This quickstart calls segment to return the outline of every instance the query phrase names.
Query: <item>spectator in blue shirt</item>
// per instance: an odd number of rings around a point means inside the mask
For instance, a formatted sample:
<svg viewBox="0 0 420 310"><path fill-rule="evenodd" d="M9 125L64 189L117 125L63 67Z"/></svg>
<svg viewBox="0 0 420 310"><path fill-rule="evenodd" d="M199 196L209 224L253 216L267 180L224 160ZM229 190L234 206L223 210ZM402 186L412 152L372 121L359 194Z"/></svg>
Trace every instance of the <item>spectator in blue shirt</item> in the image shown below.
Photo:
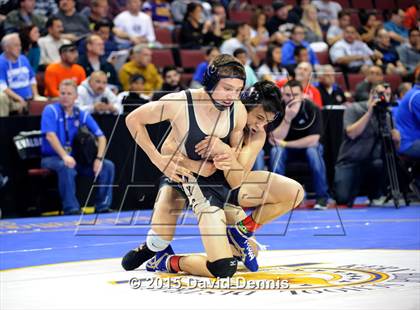
<svg viewBox="0 0 420 310"><path fill-rule="evenodd" d="M93 29L93 34L96 34L100 36L104 42L105 46L105 50L103 58L108 60L109 55L114 51L117 51L118 49L116 42L114 40L112 33L112 23L105 21L101 21L96 23ZM78 48L79 56L81 57L85 55L87 51L86 50L86 37L78 42Z"/></svg>
<svg viewBox="0 0 420 310"><path fill-rule="evenodd" d="M221 53L217 47L211 47L206 50L206 60L200 63L197 67L192 80L191 86L194 88L198 88L202 87L202 82L204 75L209 63L217 56Z"/></svg>
<svg viewBox="0 0 420 310"><path fill-rule="evenodd" d="M397 47L397 51L400 59L402 63L407 69L409 76L414 76L413 74L417 66L420 62L420 29L410 29L409 34L409 38L408 42Z"/></svg>
<svg viewBox="0 0 420 310"><path fill-rule="evenodd" d="M407 75L407 71L401 61L400 61L398 53L395 47L391 44L390 35L388 31L383 28L381 28L376 31L376 41L373 47L374 51L375 49L381 53L382 57L377 60L377 64L381 66L385 74L399 74L403 76Z"/></svg>
<svg viewBox="0 0 420 310"><path fill-rule="evenodd" d="M401 154L416 158L420 158L420 70L419 70L416 77L415 84L403 97L395 114L396 126L400 133L401 137L401 142L399 150Z"/></svg>
<svg viewBox="0 0 420 310"><path fill-rule="evenodd" d="M295 64L296 62L294 55L294 51L297 46L303 46L307 48L309 53L309 58L310 62L313 66L319 63L315 53L310 47L308 42L304 41L305 33L303 26L297 25L292 28L291 36L289 40L285 42L282 48L282 64L286 66Z"/></svg>
<svg viewBox="0 0 420 310"><path fill-rule="evenodd" d="M34 72L27 58L21 54L21 42L18 33L13 33L3 37L1 41L1 45L4 52L0 56L0 116L8 116L10 112L16 112L21 113L27 109L28 101L38 95L37 87Z"/></svg>
<svg viewBox="0 0 420 310"><path fill-rule="evenodd" d="M384 28L388 31L390 32L390 36L392 40L393 45L396 46L400 45L402 43L406 43L408 40L408 30L404 27L403 23L404 17L404 11L400 9L395 9L391 11L391 15L390 19L386 22L384 24Z"/></svg>
<svg viewBox="0 0 420 310"><path fill-rule="evenodd" d="M98 186L95 204L97 213L106 213L111 211L110 206L112 202L112 187L114 179L114 165L111 161L104 159L106 143L106 139L103 133L95 121L90 114L75 107L75 102L77 98L77 84L72 80L68 79L62 81L59 88L60 96L59 102L47 106L42 113L41 124L41 130L44 135L42 143L42 156L41 167L56 171L58 178L58 185L63 207L64 214L80 214L80 205L76 197L76 189L75 178L77 174L86 175L95 177ZM97 138L98 149L96 158L91 166L77 163L72 152L72 143L81 124L85 125Z"/></svg>

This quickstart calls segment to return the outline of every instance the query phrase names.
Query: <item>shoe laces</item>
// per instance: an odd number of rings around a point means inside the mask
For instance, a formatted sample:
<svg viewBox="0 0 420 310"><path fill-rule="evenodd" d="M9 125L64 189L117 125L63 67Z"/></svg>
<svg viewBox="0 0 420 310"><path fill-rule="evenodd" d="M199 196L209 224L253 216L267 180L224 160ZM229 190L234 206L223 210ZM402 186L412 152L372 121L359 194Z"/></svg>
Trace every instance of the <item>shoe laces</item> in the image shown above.
<svg viewBox="0 0 420 310"><path fill-rule="evenodd" d="M254 260L255 256L255 255L253 251L252 247L251 247L249 242L248 239L244 242L246 242L246 248L248 252L248 256L250 257L250 260Z"/></svg>

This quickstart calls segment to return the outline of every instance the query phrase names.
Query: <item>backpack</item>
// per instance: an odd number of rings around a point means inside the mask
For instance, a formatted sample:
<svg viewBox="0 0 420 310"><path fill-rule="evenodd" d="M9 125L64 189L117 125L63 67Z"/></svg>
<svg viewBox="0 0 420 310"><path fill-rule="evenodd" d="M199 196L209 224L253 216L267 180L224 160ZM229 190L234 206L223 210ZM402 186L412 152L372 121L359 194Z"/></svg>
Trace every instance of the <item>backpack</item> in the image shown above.
<svg viewBox="0 0 420 310"><path fill-rule="evenodd" d="M74 138L72 145L73 155L77 163L83 165L92 165L97 155L98 148L97 145L96 137L91 133L86 125L80 125L77 133Z"/></svg>
<svg viewBox="0 0 420 310"><path fill-rule="evenodd" d="M74 110L76 120L77 118L80 122L77 133L74 138L71 145L74 158L77 164L84 165L92 165L97 155L98 148L96 138L90 131L88 127L80 121L80 110L76 107ZM67 129L67 127L65 115L63 115L65 129ZM66 139L68 142L69 138L68 132L69 131L65 130L66 134ZM64 114L64 109L62 113Z"/></svg>

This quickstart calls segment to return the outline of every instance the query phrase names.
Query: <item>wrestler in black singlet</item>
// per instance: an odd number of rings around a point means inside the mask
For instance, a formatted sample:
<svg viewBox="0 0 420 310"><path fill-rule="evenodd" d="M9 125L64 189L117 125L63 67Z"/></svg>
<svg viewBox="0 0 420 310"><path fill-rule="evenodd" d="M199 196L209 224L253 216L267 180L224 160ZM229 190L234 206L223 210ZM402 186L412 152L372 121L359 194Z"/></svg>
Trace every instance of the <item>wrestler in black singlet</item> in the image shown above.
<svg viewBox="0 0 420 310"><path fill-rule="evenodd" d="M216 206L220 208L223 208L226 202L231 204L238 205L237 198L237 190L232 191L226 180L222 170L216 170L215 173L208 177L204 177L193 173L204 197L208 200L211 206ZM189 128L184 144L187 155L191 160L203 160L195 151L195 145L197 144L209 135L203 132L199 126L196 118L191 93L188 89L185 91L187 99ZM228 134L224 137L219 138L225 143L229 145L230 134L234 127L234 103L229 109L229 127ZM180 184L172 181L168 177L163 176L160 183L160 187L167 185L174 187L186 197L184 190Z"/></svg>

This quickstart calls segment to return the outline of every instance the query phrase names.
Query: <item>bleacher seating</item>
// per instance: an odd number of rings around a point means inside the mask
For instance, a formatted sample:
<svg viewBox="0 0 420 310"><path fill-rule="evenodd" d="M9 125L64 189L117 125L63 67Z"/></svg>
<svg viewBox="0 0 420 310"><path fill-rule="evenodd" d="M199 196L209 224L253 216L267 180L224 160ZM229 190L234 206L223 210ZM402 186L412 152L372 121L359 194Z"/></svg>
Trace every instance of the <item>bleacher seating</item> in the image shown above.
<svg viewBox="0 0 420 310"><path fill-rule="evenodd" d="M239 22L244 22L249 24L252 16L252 12L250 11L241 11L231 10L229 13L229 15L230 19Z"/></svg>
<svg viewBox="0 0 420 310"><path fill-rule="evenodd" d="M342 6L342 8L349 8L350 6L349 1L351 0L334 0Z"/></svg>
<svg viewBox="0 0 420 310"><path fill-rule="evenodd" d="M189 86L191 82L193 77L193 73L182 73L181 78L181 83L186 86L188 87Z"/></svg>
<svg viewBox="0 0 420 310"><path fill-rule="evenodd" d="M172 32L172 41L175 43L179 42L180 32L181 28L180 26L176 26Z"/></svg>
<svg viewBox="0 0 420 310"><path fill-rule="evenodd" d="M329 64L330 63L329 58L329 54L328 50L321 52L317 52L316 55L318 60L321 65Z"/></svg>
<svg viewBox="0 0 420 310"><path fill-rule="evenodd" d="M158 68L162 68L169 65L175 65L174 59L173 57L172 50L168 49L154 49L153 52L152 57L152 61Z"/></svg>
<svg viewBox="0 0 420 310"><path fill-rule="evenodd" d="M358 84L365 79L365 76L366 75L357 73L347 74L348 80L348 88L351 93L353 93L354 92L357 85Z"/></svg>
<svg viewBox="0 0 420 310"><path fill-rule="evenodd" d="M45 88L45 73L42 71L38 71L35 76L35 77L37 84L38 93L40 94L44 94Z"/></svg>
<svg viewBox="0 0 420 310"><path fill-rule="evenodd" d="M376 14L376 19L379 21L383 22L383 15L381 11L377 11Z"/></svg>
<svg viewBox="0 0 420 310"><path fill-rule="evenodd" d="M172 44L173 42L173 37L172 33L168 28L156 27L153 29L155 30L156 40L163 44Z"/></svg>
<svg viewBox="0 0 420 310"><path fill-rule="evenodd" d="M400 75L398 74L385 74L384 77L384 81L389 83L393 92L397 90L402 81L402 79Z"/></svg>
<svg viewBox="0 0 420 310"><path fill-rule="evenodd" d="M404 9L404 10L410 7L414 4L414 1L412 0L397 0L398 9L399 8Z"/></svg>
<svg viewBox="0 0 420 310"><path fill-rule="evenodd" d="M397 7L396 3L392 0L374 0L375 2L375 9L380 10L391 10L397 8ZM396 0L398 1L400 0Z"/></svg>
<svg viewBox="0 0 420 310"><path fill-rule="evenodd" d="M266 5L270 5L272 4L272 0L250 0L250 3L254 5L262 5L260 6Z"/></svg>
<svg viewBox="0 0 420 310"><path fill-rule="evenodd" d="M352 6L352 8L365 9L373 9L374 7L372 0L351 0ZM387 1L391 1L389 0L384 0Z"/></svg>
<svg viewBox="0 0 420 310"><path fill-rule="evenodd" d="M351 25L355 26L357 30L360 26L361 25L359 17L357 12L352 12L351 15Z"/></svg>
<svg viewBox="0 0 420 310"><path fill-rule="evenodd" d="M335 78L336 82L343 90L344 91L348 90L348 89L345 78L344 74L341 72L336 72Z"/></svg>
<svg viewBox="0 0 420 310"><path fill-rule="evenodd" d="M41 115L46 105L47 105L52 102L48 101L34 100L31 100L28 105L28 109L29 115L38 116L36 115Z"/></svg>
<svg viewBox="0 0 420 310"><path fill-rule="evenodd" d="M205 54L204 50L180 50L180 56L182 67L186 70L194 70L201 62L205 61Z"/></svg>

